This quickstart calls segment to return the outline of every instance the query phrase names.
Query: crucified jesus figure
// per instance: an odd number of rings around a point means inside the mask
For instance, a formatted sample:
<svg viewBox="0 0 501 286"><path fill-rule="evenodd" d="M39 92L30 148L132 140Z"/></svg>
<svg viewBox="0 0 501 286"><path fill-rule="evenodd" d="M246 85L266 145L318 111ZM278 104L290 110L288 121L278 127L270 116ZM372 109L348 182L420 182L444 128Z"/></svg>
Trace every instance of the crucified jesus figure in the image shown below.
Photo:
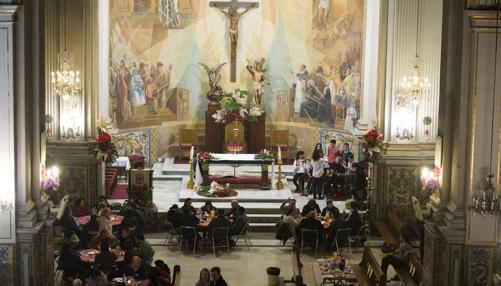
<svg viewBox="0 0 501 286"><path fill-rule="evenodd" d="M237 56L236 55L238 40L238 28L240 17L249 11L253 8L257 7L257 3L250 3L245 9L243 12L239 13L238 12L236 8L232 7L227 8L227 10L224 8L218 6L214 6L217 7L230 21L230 26L229 28L231 44L231 56L233 57Z"/></svg>

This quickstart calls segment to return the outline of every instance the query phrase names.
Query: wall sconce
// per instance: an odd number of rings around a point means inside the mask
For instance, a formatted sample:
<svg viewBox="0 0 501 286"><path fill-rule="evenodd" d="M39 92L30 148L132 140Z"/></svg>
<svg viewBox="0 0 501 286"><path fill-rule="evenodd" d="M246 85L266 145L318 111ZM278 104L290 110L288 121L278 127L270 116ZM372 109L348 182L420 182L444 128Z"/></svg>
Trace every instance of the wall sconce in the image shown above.
<svg viewBox="0 0 501 286"><path fill-rule="evenodd" d="M0 208L3 216L9 213L13 210L14 210L14 206L13 202L8 201L4 200L0 200Z"/></svg>
<svg viewBox="0 0 501 286"><path fill-rule="evenodd" d="M394 126L396 126L396 131L395 136L397 140L404 141L413 141L415 137L416 122L415 119L415 107L400 107L395 111L393 121Z"/></svg>

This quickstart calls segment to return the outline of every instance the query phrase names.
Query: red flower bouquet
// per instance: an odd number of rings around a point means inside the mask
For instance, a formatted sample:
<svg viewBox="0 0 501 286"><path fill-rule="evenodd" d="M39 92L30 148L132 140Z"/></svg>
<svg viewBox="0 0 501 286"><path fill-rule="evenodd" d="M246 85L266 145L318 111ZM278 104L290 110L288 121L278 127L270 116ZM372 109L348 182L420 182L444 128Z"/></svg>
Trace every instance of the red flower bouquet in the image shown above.
<svg viewBox="0 0 501 286"><path fill-rule="evenodd" d="M377 162L379 158L380 148L382 146L384 137L382 132L379 131L377 127L374 127L363 136L363 147L366 151L366 152L370 153L370 161L374 163L376 163Z"/></svg>
<svg viewBox="0 0 501 286"><path fill-rule="evenodd" d="M199 158L200 163L207 163L209 159L214 159L214 158L211 153L210 153L206 151L203 152L198 155L198 160Z"/></svg>
<svg viewBox="0 0 501 286"><path fill-rule="evenodd" d="M118 156L118 152L116 146L112 141L111 135L102 128L98 128L97 146L95 150L96 157L97 159L110 164L115 162Z"/></svg>

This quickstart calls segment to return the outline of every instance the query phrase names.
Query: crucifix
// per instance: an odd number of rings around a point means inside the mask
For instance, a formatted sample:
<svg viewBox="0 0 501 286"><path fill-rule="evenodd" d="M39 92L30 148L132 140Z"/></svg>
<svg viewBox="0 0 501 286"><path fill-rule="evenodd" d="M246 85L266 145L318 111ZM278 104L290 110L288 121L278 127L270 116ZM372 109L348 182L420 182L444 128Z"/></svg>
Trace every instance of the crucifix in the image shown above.
<svg viewBox="0 0 501 286"><path fill-rule="evenodd" d="M210 7L218 8L230 21L229 34L230 32L231 49L230 82L236 82L236 68L238 37L238 26L240 17L249 11L253 8L259 8L259 2L240 2L237 0L232 0L230 1L213 1L209 2ZM243 9L245 10L239 13L237 9Z"/></svg>

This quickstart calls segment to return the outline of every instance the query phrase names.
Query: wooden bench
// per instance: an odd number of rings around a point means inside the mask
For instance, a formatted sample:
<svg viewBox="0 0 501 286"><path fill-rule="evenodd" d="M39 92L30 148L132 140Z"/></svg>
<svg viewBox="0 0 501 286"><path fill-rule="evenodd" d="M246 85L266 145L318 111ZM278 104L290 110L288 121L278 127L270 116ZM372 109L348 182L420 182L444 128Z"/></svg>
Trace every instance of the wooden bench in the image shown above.
<svg viewBox="0 0 501 286"><path fill-rule="evenodd" d="M423 268L417 257L413 252L408 255L409 264L407 268L403 267L399 267L395 269L396 272L400 279L402 285L419 285L422 279L423 273Z"/></svg>
<svg viewBox="0 0 501 286"><path fill-rule="evenodd" d="M369 247L365 246L361 262L357 264L352 264L352 269L355 273L357 278L357 282L359 286L365 285L382 286L386 285L386 277L382 269L377 260L376 260Z"/></svg>
<svg viewBox="0 0 501 286"><path fill-rule="evenodd" d="M392 209L388 209L387 214L387 218L389 223L381 222L376 222L376 227L383 238L385 242L394 247L397 248L400 242L399 236L404 230L407 226L407 224L401 220L397 213Z"/></svg>

